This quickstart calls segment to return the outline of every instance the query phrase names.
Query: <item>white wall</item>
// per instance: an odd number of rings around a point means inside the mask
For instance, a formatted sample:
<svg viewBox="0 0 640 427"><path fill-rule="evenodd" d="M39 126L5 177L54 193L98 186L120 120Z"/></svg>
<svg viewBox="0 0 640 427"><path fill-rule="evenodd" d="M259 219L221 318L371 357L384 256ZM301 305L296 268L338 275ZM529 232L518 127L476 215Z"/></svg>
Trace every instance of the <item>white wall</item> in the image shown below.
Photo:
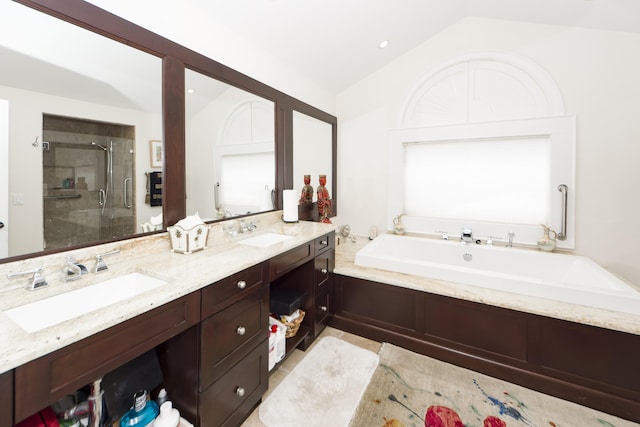
<svg viewBox="0 0 640 427"><path fill-rule="evenodd" d="M640 155L640 107L638 103L640 92L640 34L603 31L466 17L337 96L337 115L339 119L338 156L339 224L349 223L354 234L366 236L370 226L375 225L381 230L385 229L387 191L386 178L387 170L386 155L388 130L398 127L400 113L409 94L430 70L460 55L479 50L494 50L525 56L547 70L561 90L567 114L577 115L577 142L576 253L588 256L618 275L640 286L640 264L637 257L640 232L637 222L640 217L640 169L637 165Z"/></svg>
<svg viewBox="0 0 640 427"><path fill-rule="evenodd" d="M154 0L87 0L95 5L217 61L238 71L331 114L335 114L335 94L323 88L317 83L284 64L271 53L245 40L242 35L217 23L208 21L205 14L198 13L198 5L188 0L161 2Z"/></svg>
<svg viewBox="0 0 640 427"><path fill-rule="evenodd" d="M161 212L161 207L151 207L144 203L146 179L144 173L150 167L149 140L161 140L162 123L160 114L154 115L138 111L120 109L27 91L0 86L0 98L9 100L9 160L9 215L9 256L41 251L43 244L43 208L42 137L43 113L133 125L136 129L136 163L135 167L136 179L136 232L140 232L139 224ZM23 205L13 205L12 199L14 193L23 195ZM39 146L34 147L32 143L37 137Z"/></svg>

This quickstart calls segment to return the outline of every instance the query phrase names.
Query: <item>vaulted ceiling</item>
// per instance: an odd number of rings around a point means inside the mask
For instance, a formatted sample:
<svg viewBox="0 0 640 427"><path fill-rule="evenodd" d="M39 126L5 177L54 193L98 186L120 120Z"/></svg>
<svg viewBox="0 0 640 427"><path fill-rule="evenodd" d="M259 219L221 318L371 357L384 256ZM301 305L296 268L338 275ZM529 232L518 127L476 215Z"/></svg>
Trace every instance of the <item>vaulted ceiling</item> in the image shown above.
<svg viewBox="0 0 640 427"><path fill-rule="evenodd" d="M330 91L339 92L466 16L471 16L632 32L640 32L640 1L634 0L310 0L183 0L179 2L162 0L136 0L136 7L145 8L149 14L158 16L169 13L184 17L199 16L199 21L224 26L245 40L266 50L283 62ZM131 0L88 0L118 14L126 13L132 6ZM379 49L378 45L383 40L390 40L388 48Z"/></svg>

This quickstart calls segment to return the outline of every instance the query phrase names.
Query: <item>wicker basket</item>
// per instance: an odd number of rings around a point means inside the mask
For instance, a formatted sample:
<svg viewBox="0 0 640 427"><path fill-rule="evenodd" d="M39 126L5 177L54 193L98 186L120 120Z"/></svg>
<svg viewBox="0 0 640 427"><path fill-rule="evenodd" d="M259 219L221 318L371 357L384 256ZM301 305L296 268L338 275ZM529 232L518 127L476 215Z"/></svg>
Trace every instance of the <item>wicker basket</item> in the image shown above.
<svg viewBox="0 0 640 427"><path fill-rule="evenodd" d="M303 310L299 309L300 315L294 320L290 322L282 322L286 327L286 333L285 337L288 338L294 337L297 333L302 323L305 316L305 312Z"/></svg>

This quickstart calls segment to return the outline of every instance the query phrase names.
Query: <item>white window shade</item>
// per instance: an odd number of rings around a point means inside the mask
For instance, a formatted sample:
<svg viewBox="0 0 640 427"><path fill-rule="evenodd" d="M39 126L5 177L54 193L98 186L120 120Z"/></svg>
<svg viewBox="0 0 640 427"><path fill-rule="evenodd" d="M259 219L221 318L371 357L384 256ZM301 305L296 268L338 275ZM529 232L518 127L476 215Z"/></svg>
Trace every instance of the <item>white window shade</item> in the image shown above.
<svg viewBox="0 0 640 427"><path fill-rule="evenodd" d="M496 139L492 140L412 143L404 144L405 165L404 176L404 213L413 216L481 221L492 221L525 224L547 224L549 220L549 171L550 163L548 138L542 136L533 138Z"/></svg>

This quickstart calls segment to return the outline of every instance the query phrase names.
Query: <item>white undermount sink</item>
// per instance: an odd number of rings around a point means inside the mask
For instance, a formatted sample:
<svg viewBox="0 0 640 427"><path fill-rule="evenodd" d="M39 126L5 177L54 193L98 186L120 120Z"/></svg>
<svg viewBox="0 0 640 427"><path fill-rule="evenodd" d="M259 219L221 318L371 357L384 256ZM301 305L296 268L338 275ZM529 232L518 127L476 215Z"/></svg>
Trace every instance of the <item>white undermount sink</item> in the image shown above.
<svg viewBox="0 0 640 427"><path fill-rule="evenodd" d="M262 248L265 248L292 238L292 236L275 233L264 233L250 238L239 241L238 243Z"/></svg>
<svg viewBox="0 0 640 427"><path fill-rule="evenodd" d="M7 316L21 327L28 332L35 332L108 306L115 303L133 298L143 293L168 283L141 273L133 273L128 274L91 285L72 291L3 311Z"/></svg>

